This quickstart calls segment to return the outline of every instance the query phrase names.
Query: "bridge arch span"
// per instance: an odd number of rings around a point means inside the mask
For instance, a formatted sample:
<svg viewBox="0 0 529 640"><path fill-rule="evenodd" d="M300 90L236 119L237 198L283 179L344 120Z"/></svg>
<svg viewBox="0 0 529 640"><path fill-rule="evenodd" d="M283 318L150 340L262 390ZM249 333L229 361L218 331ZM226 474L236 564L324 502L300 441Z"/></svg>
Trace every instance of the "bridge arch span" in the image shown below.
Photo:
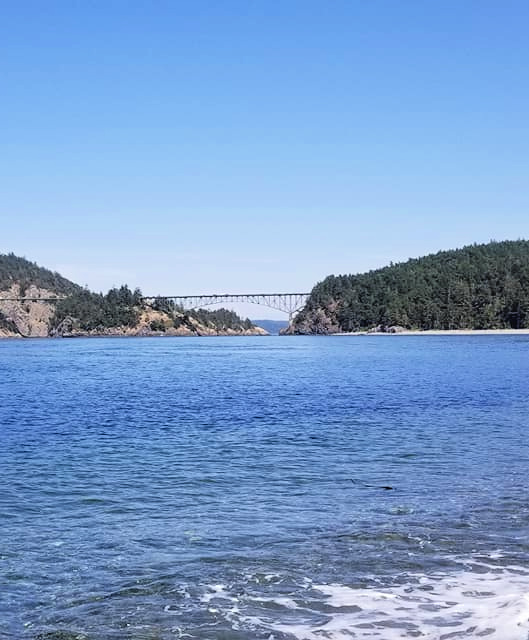
<svg viewBox="0 0 529 640"><path fill-rule="evenodd" d="M219 294L176 296L147 296L142 299L148 303L157 300L162 300L171 301L185 309L196 309L217 304L240 303L249 303L268 307L287 314L290 320L303 308L310 293L276 293L254 294Z"/></svg>

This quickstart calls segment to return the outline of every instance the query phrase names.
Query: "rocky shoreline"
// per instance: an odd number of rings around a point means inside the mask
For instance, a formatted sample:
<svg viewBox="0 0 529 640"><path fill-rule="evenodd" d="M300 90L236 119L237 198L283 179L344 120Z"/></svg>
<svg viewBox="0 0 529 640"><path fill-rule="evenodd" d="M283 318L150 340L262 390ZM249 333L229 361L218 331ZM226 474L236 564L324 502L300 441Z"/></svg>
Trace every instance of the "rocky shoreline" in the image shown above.
<svg viewBox="0 0 529 640"><path fill-rule="evenodd" d="M52 340L69 339L92 338L145 338L196 337L238 337L250 336L265 337L271 335L258 327L256 331L246 330L239 332L230 330L207 333L161 332L139 332L135 333L126 331L82 332L60 335L37 336L25 335L14 332L10 333L0 330L0 341L17 340Z"/></svg>
<svg viewBox="0 0 529 640"><path fill-rule="evenodd" d="M85 338L116 337L128 338L141 337L188 337L241 336L269 336L268 332L259 327L237 331L232 329L220 330L202 330L192 331L188 329L170 329L166 331L153 331L149 329L131 329L127 327L88 331L73 331L60 333L52 332L48 335L30 335L4 329L0 327L0 340L43 339L66 339Z"/></svg>
<svg viewBox="0 0 529 640"><path fill-rule="evenodd" d="M235 323L235 326L225 326L201 320L197 316L182 310L174 310L170 313L144 305L137 308L136 323L132 326L121 325L115 326L97 326L89 330L83 327L78 318L71 316L64 317L55 327L55 303L38 300L56 297L56 292L37 287L33 285L23 288L18 284L14 284L8 289L0 292L0 298L4 299L0 307L0 339L104 337L159 337L245 336L263 336L270 335L265 330L248 322ZM17 301L12 299L24 297L37 300Z"/></svg>

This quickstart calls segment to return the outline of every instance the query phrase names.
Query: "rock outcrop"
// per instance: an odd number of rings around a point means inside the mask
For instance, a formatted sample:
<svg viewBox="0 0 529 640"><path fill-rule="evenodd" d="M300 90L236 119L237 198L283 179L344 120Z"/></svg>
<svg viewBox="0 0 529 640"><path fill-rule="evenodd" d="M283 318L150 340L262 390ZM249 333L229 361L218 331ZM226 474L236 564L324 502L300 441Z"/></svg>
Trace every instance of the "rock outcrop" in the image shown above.
<svg viewBox="0 0 529 640"><path fill-rule="evenodd" d="M69 314L61 319L56 319L56 303L37 300L57 297L57 292L30 284L14 283L0 291L0 338L62 337L67 338L86 336L206 336L225 335L229 336L246 335L269 335L265 330L242 321L234 326L222 326L211 320L202 322L197 316L179 309L174 309L168 312L157 310L144 303L139 304L135 309L137 323L133 326L97 326L88 330L83 328L82 319ZM36 300L18 301L11 299L24 297Z"/></svg>
<svg viewBox="0 0 529 640"><path fill-rule="evenodd" d="M117 289L111 289L106 295L94 293L75 284L59 274L12 254L0 254L0 338L25 337L128 336L161 336L258 335L267 335L266 331L241 318L234 312L223 309L211 311L203 310L186 311L166 299L145 300L139 290L132 291L125 285Z"/></svg>
<svg viewBox="0 0 529 640"><path fill-rule="evenodd" d="M4 337L45 337L49 335L50 323L55 311L54 305L46 302L39 302L29 301L23 302L7 301L0 303L0 316L3 328L0 324L0 334ZM55 292L44 289L31 285L23 291L18 283L13 285L8 289L0 292L0 298L11 298L24 297L47 298L56 296Z"/></svg>

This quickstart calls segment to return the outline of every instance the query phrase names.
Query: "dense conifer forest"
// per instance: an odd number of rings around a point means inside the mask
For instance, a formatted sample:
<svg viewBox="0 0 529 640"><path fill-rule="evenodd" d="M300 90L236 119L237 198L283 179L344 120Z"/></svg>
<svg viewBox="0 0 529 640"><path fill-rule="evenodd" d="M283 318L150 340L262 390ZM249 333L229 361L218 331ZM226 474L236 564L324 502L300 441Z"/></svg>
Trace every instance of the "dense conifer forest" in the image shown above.
<svg viewBox="0 0 529 640"><path fill-rule="evenodd" d="M519 240L468 246L458 250L443 251L436 254L389 266L359 275L330 276L315 286L305 307L296 318L291 331L297 333L328 333L346 331L368 330L377 327L384 329L393 326L424 330L519 328L529 327L529 241Z"/></svg>
<svg viewBox="0 0 529 640"><path fill-rule="evenodd" d="M35 263L10 253L11 254L0 254L0 291L4 290L8 290L15 284L19 284L21 296L23 295L26 289L31 285L54 292L58 295L67 295L80 290L79 286L63 277L57 273L39 266Z"/></svg>
<svg viewBox="0 0 529 640"><path fill-rule="evenodd" d="M57 326L67 317L78 318L80 330L89 331L99 328L106 328L122 326L127 327L135 327L139 318L139 307L141 303L141 293L138 289L133 292L126 286L118 288L113 288L106 294L92 292L86 289L81 289L63 300L59 301L56 306L55 315L52 321L52 326Z"/></svg>

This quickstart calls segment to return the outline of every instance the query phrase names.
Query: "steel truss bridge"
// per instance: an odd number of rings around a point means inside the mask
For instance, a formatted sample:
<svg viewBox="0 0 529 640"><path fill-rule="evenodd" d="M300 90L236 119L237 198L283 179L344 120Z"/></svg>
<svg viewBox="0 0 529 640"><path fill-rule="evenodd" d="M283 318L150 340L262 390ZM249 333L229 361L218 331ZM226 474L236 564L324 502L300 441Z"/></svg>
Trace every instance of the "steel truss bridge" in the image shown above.
<svg viewBox="0 0 529 640"><path fill-rule="evenodd" d="M173 296L143 296L142 301L149 305L162 301L171 302L185 309L195 309L218 304L243 303L250 303L265 306L287 314L290 321L303 307L310 293L251 293L249 294L220 294ZM67 296L58 297L18 297L0 298L0 303L5 302L27 303L31 302L52 303L67 299Z"/></svg>
<svg viewBox="0 0 529 640"><path fill-rule="evenodd" d="M243 303L250 303L265 306L286 313L290 319L303 307L309 295L308 293L266 293L264 294L221 294L199 295L177 296L166 296L144 297L143 300L149 304L158 301L169 301L185 309L195 309L218 304Z"/></svg>

